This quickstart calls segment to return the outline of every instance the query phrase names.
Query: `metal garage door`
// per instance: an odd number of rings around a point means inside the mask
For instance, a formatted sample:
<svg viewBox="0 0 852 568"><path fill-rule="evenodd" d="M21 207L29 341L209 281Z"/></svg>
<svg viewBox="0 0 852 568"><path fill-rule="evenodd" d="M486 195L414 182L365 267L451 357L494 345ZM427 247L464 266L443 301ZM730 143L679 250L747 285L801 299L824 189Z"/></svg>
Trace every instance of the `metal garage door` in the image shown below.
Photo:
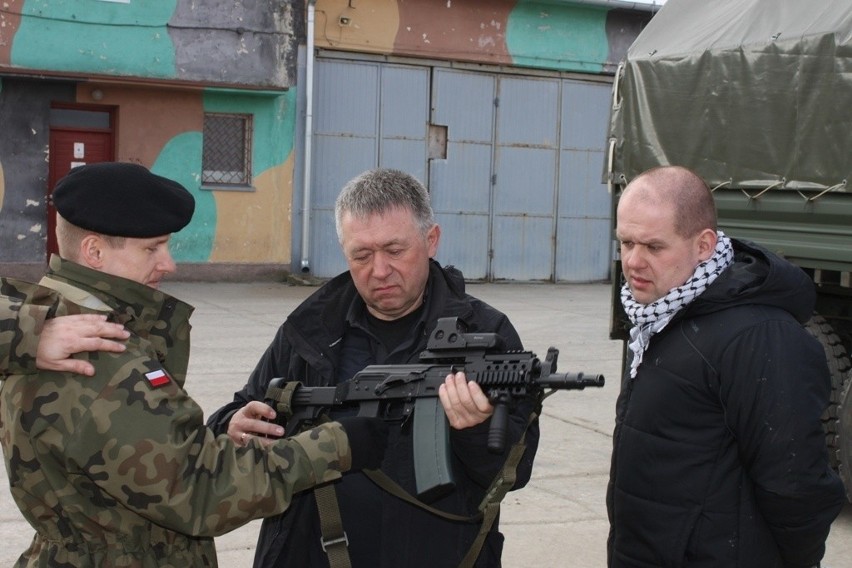
<svg viewBox="0 0 852 568"><path fill-rule="evenodd" d="M348 180L365 170L378 167L388 167L404 170L426 183L426 131L428 122L429 68L337 60L317 60L316 72L311 219L311 261L313 273L320 277L330 277L347 269L337 239L334 224L334 202L340 190Z"/></svg>
<svg viewBox="0 0 852 568"><path fill-rule="evenodd" d="M567 281L578 282L605 280L609 275L609 196L601 182L610 86L559 77L532 77L435 67L341 60L317 59L313 174L314 194L312 208L312 264L315 275L327 278L345 269L333 227L333 201L345 181L363 170L379 166L406 169L428 185L443 234L437 260L460 267L469 280ZM435 139L446 145L436 151ZM429 140L433 133L431 159Z"/></svg>

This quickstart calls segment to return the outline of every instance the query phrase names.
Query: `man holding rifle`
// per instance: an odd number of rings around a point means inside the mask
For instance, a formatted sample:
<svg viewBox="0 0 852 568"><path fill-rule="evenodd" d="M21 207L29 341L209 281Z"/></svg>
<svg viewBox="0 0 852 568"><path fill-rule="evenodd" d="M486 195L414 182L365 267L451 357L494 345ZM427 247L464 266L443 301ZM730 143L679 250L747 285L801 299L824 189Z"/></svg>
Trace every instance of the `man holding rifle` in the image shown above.
<svg viewBox="0 0 852 568"><path fill-rule="evenodd" d="M496 333L506 350L523 350L518 334L506 315L465 292L464 276L454 267L444 267L434 260L441 232L434 218L426 188L408 173L380 168L363 173L346 184L336 202L335 216L338 238L350 269L326 283L294 310L283 323L242 390L208 419L208 425L242 445L258 438L265 444L280 435L280 427L271 421L276 414L264 401L271 379L280 377L309 386L332 386L348 380L367 366L417 363L439 318L454 317L464 322L470 332ZM297 495L286 514L263 520L254 566L336 567L349 560L354 568L426 568L459 566L466 557L477 567L500 567L503 542L496 517L480 542L480 523L448 519L380 490L364 475L346 475L334 485L342 528L339 539L324 536L320 512L312 494ZM527 485L539 439L538 421L533 416L539 401L534 394L511 405L504 452L496 453L488 449L489 426L494 409L484 391L462 373L452 373L439 389L439 397L450 426L450 464L454 487L428 505L459 518L475 517L492 480L500 473L514 444L524 437L525 446L515 469L513 490ZM97 348L121 349L118 343L98 340L98 336L122 338L119 331L98 322L85 322L90 328L77 341L52 320L45 328L39 346L39 366L61 367L71 364L66 355L98 342ZM416 494L412 421L405 421L393 427L381 470L410 494Z"/></svg>
<svg viewBox="0 0 852 568"><path fill-rule="evenodd" d="M288 316L244 387L230 403L212 415L207 424L239 441L271 433L271 409L263 402L270 380L279 376L311 386L327 386L347 381L368 365L416 363L439 317L459 317L471 331L493 332L502 337L507 349L522 349L520 338L505 314L465 293L462 273L451 267L443 267L433 260L440 240L440 228L435 222L426 188L409 174L394 170L381 169L365 172L346 184L336 202L335 214L338 237L349 268L316 291ZM458 566L479 532L479 525L443 519L380 490L364 475L347 475L335 486L353 568ZM507 455L488 452L487 441L492 405L476 383L468 383L462 372L449 376L438 392L449 422L455 490L430 504L440 510L458 515L473 516L493 478L501 469ZM289 513L263 521L254 566L329 566L323 550L316 504L310 494L296 499ZM393 428L382 470L411 494L416 493L411 422ZM503 540L495 520L474 565L499 567ZM531 398L517 405L510 414L507 446L519 439L537 402ZM526 453L517 468L517 489L528 482L538 441L538 424L533 422L526 434Z"/></svg>

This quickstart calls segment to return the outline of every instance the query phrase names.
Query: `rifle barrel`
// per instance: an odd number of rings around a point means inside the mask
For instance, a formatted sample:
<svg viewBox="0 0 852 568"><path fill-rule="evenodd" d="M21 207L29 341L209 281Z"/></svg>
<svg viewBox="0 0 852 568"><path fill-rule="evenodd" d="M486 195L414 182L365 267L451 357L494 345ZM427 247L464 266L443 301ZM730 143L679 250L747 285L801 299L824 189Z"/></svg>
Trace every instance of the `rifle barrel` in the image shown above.
<svg viewBox="0 0 852 568"><path fill-rule="evenodd" d="M536 381L541 387L564 390L581 390L587 387L603 387L605 383L605 377L601 374L586 374L582 372L576 373L555 373L551 374L547 377L541 377Z"/></svg>

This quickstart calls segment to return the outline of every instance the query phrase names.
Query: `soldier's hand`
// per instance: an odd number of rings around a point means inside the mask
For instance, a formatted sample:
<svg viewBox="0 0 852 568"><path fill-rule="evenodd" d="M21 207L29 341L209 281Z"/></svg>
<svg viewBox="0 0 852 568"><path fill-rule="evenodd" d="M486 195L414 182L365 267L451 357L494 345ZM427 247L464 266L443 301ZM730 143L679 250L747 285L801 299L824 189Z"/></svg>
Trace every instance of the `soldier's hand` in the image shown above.
<svg viewBox="0 0 852 568"><path fill-rule="evenodd" d="M127 339L130 334L121 324L107 322L105 315L91 314L82 314L57 317L46 320L40 335L36 355L36 367L43 370L71 372L91 376L96 372L91 362L70 358L73 354L88 351L123 352L126 348L122 341Z"/></svg>
<svg viewBox="0 0 852 568"><path fill-rule="evenodd" d="M463 429L477 425L487 420L493 413L493 407L485 394L476 382L467 382L464 372L449 373L439 389L439 397L446 413L450 425L455 429Z"/></svg>
<svg viewBox="0 0 852 568"><path fill-rule="evenodd" d="M267 445L284 435L284 428L272 422L276 416L275 410L263 402L251 400L248 404L236 411L230 419L227 434L237 445L246 446L252 438L258 439L263 445Z"/></svg>
<svg viewBox="0 0 852 568"><path fill-rule="evenodd" d="M357 471L363 469L379 469L383 460L388 440L388 427L382 419L374 417L354 417L342 417L338 421L346 432L352 454L352 465L350 471Z"/></svg>

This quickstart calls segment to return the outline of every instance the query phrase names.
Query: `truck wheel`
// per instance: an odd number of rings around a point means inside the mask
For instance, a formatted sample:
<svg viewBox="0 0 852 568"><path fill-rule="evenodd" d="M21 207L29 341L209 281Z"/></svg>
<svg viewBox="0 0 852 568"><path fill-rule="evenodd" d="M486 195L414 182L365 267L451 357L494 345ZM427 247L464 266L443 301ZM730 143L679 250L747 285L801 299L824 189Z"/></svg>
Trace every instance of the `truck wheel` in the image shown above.
<svg viewBox="0 0 852 568"><path fill-rule="evenodd" d="M824 349L831 377L832 392L829 405L822 417L823 425L826 435L826 443L832 467L839 472L847 489L847 496L852 502L852 428L852 380L850 380L850 360L840 339L831 326L823 317L815 314L804 326L820 342Z"/></svg>

